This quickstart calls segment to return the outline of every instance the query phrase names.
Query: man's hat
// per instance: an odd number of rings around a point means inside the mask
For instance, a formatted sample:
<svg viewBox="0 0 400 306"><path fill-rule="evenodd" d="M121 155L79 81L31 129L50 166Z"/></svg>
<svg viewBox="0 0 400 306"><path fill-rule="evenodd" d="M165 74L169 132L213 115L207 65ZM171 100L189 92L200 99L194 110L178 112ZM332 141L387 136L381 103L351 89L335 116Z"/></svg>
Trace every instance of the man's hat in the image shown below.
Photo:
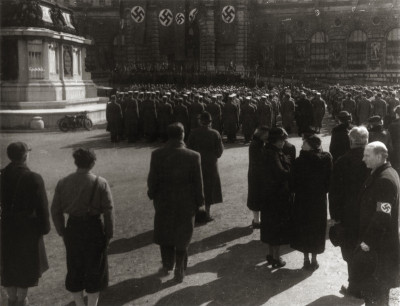
<svg viewBox="0 0 400 306"><path fill-rule="evenodd" d="M343 111L339 112L339 113L337 117L341 120L351 120L351 114L346 111Z"/></svg>
<svg viewBox="0 0 400 306"><path fill-rule="evenodd" d="M381 117L379 115L376 115L371 117L368 119L369 124L370 123L379 124L383 124Z"/></svg>
<svg viewBox="0 0 400 306"><path fill-rule="evenodd" d="M321 146L321 139L317 136L314 134L309 134L304 136L306 137L304 138L309 145L310 146L315 150L320 148Z"/></svg>
<svg viewBox="0 0 400 306"><path fill-rule="evenodd" d="M26 143L22 142L13 142L15 143L11 143L7 148L7 154L10 160L15 161L21 160L24 155L28 152L32 150L31 149Z"/></svg>
<svg viewBox="0 0 400 306"><path fill-rule="evenodd" d="M200 121L207 124L212 122L212 118L210 113L205 111L200 114Z"/></svg>

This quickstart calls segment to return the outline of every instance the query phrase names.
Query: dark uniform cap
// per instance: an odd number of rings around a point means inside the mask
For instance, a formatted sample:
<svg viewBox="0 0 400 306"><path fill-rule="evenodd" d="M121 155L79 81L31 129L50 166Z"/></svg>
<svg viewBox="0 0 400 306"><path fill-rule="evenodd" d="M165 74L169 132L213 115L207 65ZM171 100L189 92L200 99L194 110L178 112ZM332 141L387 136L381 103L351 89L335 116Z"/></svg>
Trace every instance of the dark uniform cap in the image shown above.
<svg viewBox="0 0 400 306"><path fill-rule="evenodd" d="M7 154L10 160L14 161L15 160L19 160L29 151L31 151L31 149L26 143L22 142L13 142L15 143L11 143L7 148Z"/></svg>
<svg viewBox="0 0 400 306"><path fill-rule="evenodd" d="M381 123L381 119L382 120L380 116L378 115L376 115L371 117L368 119L369 124L370 123Z"/></svg>

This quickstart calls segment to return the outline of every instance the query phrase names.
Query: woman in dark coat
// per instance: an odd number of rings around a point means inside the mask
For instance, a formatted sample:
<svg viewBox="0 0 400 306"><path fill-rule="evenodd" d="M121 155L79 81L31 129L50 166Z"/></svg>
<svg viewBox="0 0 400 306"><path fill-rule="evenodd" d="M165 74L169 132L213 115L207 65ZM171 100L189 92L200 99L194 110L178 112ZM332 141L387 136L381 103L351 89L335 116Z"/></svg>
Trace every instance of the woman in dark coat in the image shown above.
<svg viewBox="0 0 400 306"><path fill-rule="evenodd" d="M248 191L247 206L253 213L252 228L260 228L260 209L263 204L265 200L265 176L266 172L265 167L265 162L264 145L268 137L269 132L269 128L265 126L260 126L256 131L253 136L252 140L249 147L249 158L248 181Z"/></svg>
<svg viewBox="0 0 400 306"><path fill-rule="evenodd" d="M292 184L295 195L295 199L293 209L293 233L291 241L291 247L304 253L304 268L314 270L318 268L317 255L323 253L325 248L325 240L327 220L327 194L329 187L329 181L332 165L332 156L327 152L321 150L321 139L315 135L309 135L304 138L301 152L299 156L295 161L292 168L292 176L293 180ZM312 255L311 263L309 257L310 252Z"/></svg>
<svg viewBox="0 0 400 306"><path fill-rule="evenodd" d="M1 172L1 267L1 280L2 286L6 287L8 295L8 305L23 305L29 287L37 286L39 278L48 268L48 264L43 239L43 235L47 234L50 230L48 203L43 180L40 175L31 171L26 164L29 148L25 143L18 142L8 145L7 154L11 161Z"/></svg>
<svg viewBox="0 0 400 306"><path fill-rule="evenodd" d="M292 199L289 188L290 168L290 161L282 151L287 135L286 131L281 128L272 128L269 133L268 142L265 147L265 170L265 200L261 209L261 241L269 245L269 253L267 256L268 263L275 267L282 267L286 264L280 256L280 245L289 244L290 232L290 210Z"/></svg>

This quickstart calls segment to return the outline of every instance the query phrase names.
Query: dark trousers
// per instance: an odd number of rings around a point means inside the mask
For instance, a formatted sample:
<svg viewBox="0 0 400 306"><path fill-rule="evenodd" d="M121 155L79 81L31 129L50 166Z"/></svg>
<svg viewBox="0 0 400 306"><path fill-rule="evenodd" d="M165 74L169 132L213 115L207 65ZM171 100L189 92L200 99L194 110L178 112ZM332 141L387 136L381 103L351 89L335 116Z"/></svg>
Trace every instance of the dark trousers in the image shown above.
<svg viewBox="0 0 400 306"><path fill-rule="evenodd" d="M352 291L359 292L360 292L360 285L358 280L361 279L355 273L353 268L352 270L352 266L351 263L353 256L353 254L356 248L357 244L357 240L347 239L349 240L344 241L343 245L341 246L341 250L343 259L347 262L348 272L348 280L349 284L348 289Z"/></svg>
<svg viewBox="0 0 400 306"><path fill-rule="evenodd" d="M160 248L163 267L167 269L168 270L172 270L174 267L174 263L175 265L175 274L183 274L183 271L186 270L187 266L188 258L187 253L187 249L183 250L179 250L177 249L173 246L167 246L161 245Z"/></svg>
<svg viewBox="0 0 400 306"><path fill-rule="evenodd" d="M67 264L66 289L71 292L79 292L85 290L89 293L93 293L101 291L107 288L108 284L108 267L107 258L106 241L101 220L99 216L87 217L74 217L70 216L68 220L64 239L67 256Z"/></svg>

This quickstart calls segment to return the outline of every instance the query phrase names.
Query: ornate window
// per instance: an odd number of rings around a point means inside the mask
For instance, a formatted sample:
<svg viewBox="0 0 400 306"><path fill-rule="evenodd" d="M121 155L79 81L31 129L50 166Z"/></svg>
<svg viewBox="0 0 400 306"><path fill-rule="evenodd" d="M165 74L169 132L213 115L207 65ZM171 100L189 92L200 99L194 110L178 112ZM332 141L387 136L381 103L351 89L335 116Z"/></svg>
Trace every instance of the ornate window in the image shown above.
<svg viewBox="0 0 400 306"><path fill-rule="evenodd" d="M327 66L328 64L329 58L328 37L325 33L321 32L316 32L311 38L310 51L310 55L311 65L314 66Z"/></svg>
<svg viewBox="0 0 400 306"><path fill-rule="evenodd" d="M360 30L356 30L351 33L347 43L347 62L349 68L358 69L365 68L367 61L367 56L366 47L367 37L366 33Z"/></svg>
<svg viewBox="0 0 400 306"><path fill-rule="evenodd" d="M276 45L276 49L275 53L276 57L276 68L279 69L286 69L284 68L289 67L293 66L294 52L294 48L293 41L291 35L287 34L282 34L278 39L278 41Z"/></svg>
<svg viewBox="0 0 400 306"><path fill-rule="evenodd" d="M389 32L387 36L386 47L386 64L387 66L395 68L400 67L400 28L395 28Z"/></svg>

